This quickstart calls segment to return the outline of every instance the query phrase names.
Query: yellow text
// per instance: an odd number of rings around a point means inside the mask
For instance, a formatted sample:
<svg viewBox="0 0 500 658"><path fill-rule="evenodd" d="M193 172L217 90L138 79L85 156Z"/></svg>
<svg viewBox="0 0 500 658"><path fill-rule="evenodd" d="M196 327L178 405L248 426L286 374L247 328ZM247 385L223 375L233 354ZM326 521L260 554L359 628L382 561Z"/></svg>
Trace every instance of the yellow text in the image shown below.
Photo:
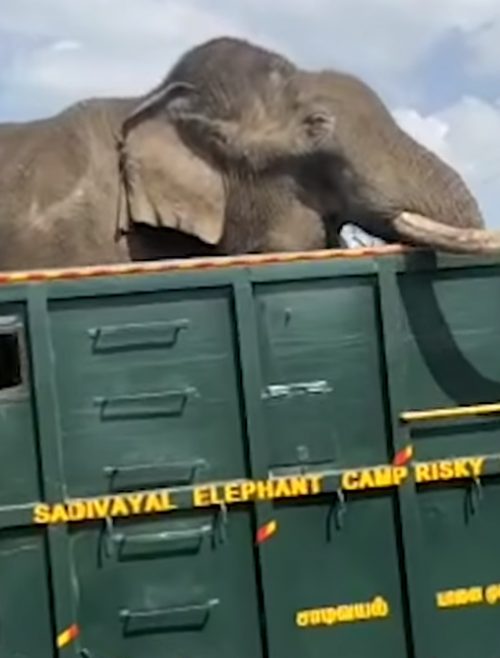
<svg viewBox="0 0 500 658"><path fill-rule="evenodd" d="M378 466L380 467L367 468L355 470L348 470L342 473L342 488L345 490L354 490L375 489L388 487L399 486L408 476L408 467Z"/></svg>
<svg viewBox="0 0 500 658"><path fill-rule="evenodd" d="M414 465L415 483L427 483L441 481L476 478L483 473L485 457L465 457L455 459L424 462L418 462ZM342 489L352 491L393 487L398 487L407 480L410 470L408 466L397 466L386 465L382 466L347 470L342 473L341 479Z"/></svg>
<svg viewBox="0 0 500 658"><path fill-rule="evenodd" d="M485 586L476 586L465 588L460 588L437 592L436 595L436 603L437 607L442 609L447 608L456 608L460 607L484 604L493 605L500 603L500 584L492 584Z"/></svg>
<svg viewBox="0 0 500 658"><path fill-rule="evenodd" d="M193 506L202 507L214 505L231 504L252 501L263 501L281 498L290 498L314 495L322 492L322 476L308 476L277 478L259 481L236 481L217 484L200 485L193 488Z"/></svg>
<svg viewBox="0 0 500 658"><path fill-rule="evenodd" d="M311 627L332 626L340 623L344 623L382 619L388 617L390 613L390 608L388 603L383 597L377 596L373 601L364 603L358 603L313 609L301 610L296 613L296 625L302 628Z"/></svg>
<svg viewBox="0 0 500 658"><path fill-rule="evenodd" d="M35 506L33 519L35 524L54 524L115 517L158 513L177 509L167 491L161 491L156 493L149 493L141 492L119 495L68 501L64 503L58 503L51 505L42 503Z"/></svg>
<svg viewBox="0 0 500 658"><path fill-rule="evenodd" d="M465 457L448 460L441 460L428 462L424 462L415 464L415 479L417 483L435 482L437 481L470 478L476 478L480 476L483 470L485 461L484 457Z"/></svg>

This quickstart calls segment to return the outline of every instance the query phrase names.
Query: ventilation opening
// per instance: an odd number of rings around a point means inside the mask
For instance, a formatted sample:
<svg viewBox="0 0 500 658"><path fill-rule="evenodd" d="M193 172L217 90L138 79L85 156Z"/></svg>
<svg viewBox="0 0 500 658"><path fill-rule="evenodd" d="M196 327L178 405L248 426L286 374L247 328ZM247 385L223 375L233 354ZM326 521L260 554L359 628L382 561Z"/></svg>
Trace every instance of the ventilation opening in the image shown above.
<svg viewBox="0 0 500 658"><path fill-rule="evenodd" d="M9 329L1 326L2 323L0 319L0 393L18 387L22 384L22 375L21 348L19 334L17 328L13 327Z"/></svg>

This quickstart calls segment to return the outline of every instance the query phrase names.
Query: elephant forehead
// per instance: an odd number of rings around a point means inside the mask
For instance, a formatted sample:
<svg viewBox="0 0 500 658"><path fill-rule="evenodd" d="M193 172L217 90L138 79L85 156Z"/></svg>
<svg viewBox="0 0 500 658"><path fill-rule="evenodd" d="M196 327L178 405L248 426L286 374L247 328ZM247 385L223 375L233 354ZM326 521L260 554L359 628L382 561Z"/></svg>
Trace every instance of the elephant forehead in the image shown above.
<svg viewBox="0 0 500 658"><path fill-rule="evenodd" d="M381 119L393 121L389 110L374 90L362 80L350 74L336 71L331 68L317 72L301 72L296 77L294 85L297 103L303 107L314 106L322 106L338 113L344 119L361 115L368 115L374 119Z"/></svg>

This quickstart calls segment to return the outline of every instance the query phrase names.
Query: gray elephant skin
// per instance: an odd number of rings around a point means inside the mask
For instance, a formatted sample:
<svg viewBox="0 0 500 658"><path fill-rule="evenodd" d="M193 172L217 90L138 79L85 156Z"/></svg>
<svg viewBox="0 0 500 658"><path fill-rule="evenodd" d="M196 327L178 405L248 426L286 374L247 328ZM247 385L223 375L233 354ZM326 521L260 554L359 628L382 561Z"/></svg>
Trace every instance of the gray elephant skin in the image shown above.
<svg viewBox="0 0 500 658"><path fill-rule="evenodd" d="M477 203L458 174L399 128L375 92L353 76L331 70L305 72L281 55L239 39L224 37L202 43L184 54L161 83L145 97L93 99L77 103L55 116L33 122L0 124L0 269L74 266L176 257L312 249L338 246L340 227L349 222L384 240L453 251L484 252L500 250L500 237L485 228Z"/></svg>

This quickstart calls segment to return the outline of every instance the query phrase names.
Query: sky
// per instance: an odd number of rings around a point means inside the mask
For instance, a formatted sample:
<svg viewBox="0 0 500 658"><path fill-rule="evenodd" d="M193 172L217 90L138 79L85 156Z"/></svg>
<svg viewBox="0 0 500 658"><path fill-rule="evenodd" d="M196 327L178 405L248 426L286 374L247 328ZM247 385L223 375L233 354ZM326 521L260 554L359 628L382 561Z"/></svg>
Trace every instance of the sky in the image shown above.
<svg viewBox="0 0 500 658"><path fill-rule="evenodd" d="M0 121L26 121L55 113L74 101L91 96L143 94L160 81L184 50L211 37L225 35L240 36L274 49L293 59L296 64L308 68L334 67L359 75L382 96L402 128L437 153L460 172L479 201L487 226L500 228L500 0L274 0L274 4L267 0L15 0L0 0Z"/></svg>

